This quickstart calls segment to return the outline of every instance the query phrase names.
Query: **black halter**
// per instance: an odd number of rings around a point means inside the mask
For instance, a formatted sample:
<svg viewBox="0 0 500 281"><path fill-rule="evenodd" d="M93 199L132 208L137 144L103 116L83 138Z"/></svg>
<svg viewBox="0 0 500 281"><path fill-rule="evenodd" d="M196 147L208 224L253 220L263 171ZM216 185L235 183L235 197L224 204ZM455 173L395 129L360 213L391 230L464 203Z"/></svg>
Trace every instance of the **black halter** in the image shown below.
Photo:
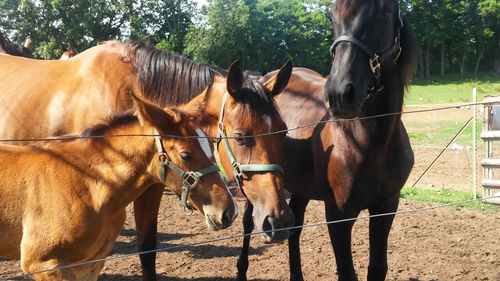
<svg viewBox="0 0 500 281"><path fill-rule="evenodd" d="M364 54L368 56L369 60L369 65L371 70L373 74L374 82L370 89L368 89L368 94L378 93L383 90L383 86L381 82L381 64L388 60L390 57L394 57L393 60L393 65L395 65L400 55L402 50L400 42L400 32L403 25L402 14L398 3L398 21L395 27L395 37L393 45L388 49L380 54L378 54L370 49L363 43L359 40L352 36L346 35L340 36L336 38L330 48L331 55L335 57L335 50L338 44L342 42L348 42L354 45L360 49Z"/></svg>

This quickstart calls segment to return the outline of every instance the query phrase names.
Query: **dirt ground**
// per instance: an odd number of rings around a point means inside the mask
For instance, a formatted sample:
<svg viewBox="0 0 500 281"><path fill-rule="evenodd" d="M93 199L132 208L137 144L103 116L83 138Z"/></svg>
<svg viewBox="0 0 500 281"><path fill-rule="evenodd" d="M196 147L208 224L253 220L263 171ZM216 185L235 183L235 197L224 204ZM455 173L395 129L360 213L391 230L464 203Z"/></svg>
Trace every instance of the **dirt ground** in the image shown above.
<svg viewBox="0 0 500 281"><path fill-rule="evenodd" d="M442 208L396 216L389 239L388 254L389 271L386 280L420 281L475 280L500 280L500 212L491 212L451 208ZM230 228L217 232L209 231L200 215L186 216L177 198L168 192L163 196L159 227L159 248L166 249L158 254L157 269L160 281L179 280L213 281L218 280L234 280L236 275L236 262L243 239L238 238L203 244L187 245L208 240L242 234L241 220L244 204L240 198L237 202L241 214ZM336 268L327 228L323 226L305 228L301 237L302 264L305 280L336 280ZM416 186L425 187L471 190L471 150L450 150ZM258 236L251 241L249 280L264 281L287 280L289 275L287 244L264 244ZM140 262L137 256L107 261L99 280L141 280ZM362 219L355 223L353 234L353 253L356 270L360 280L366 280L368 261L368 220ZM136 250L134 225L132 211L129 205L127 222L111 254L117 256L132 253ZM416 164L406 185L411 186L440 151L440 148L415 148ZM405 122L434 121L438 118L456 118L458 122L465 122L469 114L465 109L448 112L404 115ZM322 202L311 201L306 212L306 225L325 221ZM0 278L22 273L18 261L0 260ZM413 202L401 199L399 211L420 209L433 205ZM483 156L482 148L478 148L478 159ZM171 248L177 245L186 245L176 248ZM368 215L364 211L361 216Z"/></svg>

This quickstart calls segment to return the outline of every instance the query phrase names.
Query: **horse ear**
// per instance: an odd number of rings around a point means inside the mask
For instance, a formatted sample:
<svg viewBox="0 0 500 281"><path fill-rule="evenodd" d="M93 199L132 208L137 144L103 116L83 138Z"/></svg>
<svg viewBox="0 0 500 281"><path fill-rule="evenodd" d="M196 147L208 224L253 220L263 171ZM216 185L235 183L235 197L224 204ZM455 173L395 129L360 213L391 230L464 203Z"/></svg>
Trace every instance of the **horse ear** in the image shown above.
<svg viewBox="0 0 500 281"><path fill-rule="evenodd" d="M232 99L236 99L242 87L243 81L243 73L240 67L240 63L239 60L235 60L229 67L226 81L227 85L227 90L229 94L234 98Z"/></svg>
<svg viewBox="0 0 500 281"><path fill-rule="evenodd" d="M280 69L280 70L265 83L264 86L270 90L272 95L275 96L281 92L287 85L289 81L292 72L293 66L291 60L288 60Z"/></svg>
<svg viewBox="0 0 500 281"><path fill-rule="evenodd" d="M142 125L146 123L157 128L160 132L161 131L165 132L165 129L172 128L181 121L181 116L177 111L167 108L163 109L157 106L150 102L143 100L136 96L137 95L132 94L134 103L136 109L136 113Z"/></svg>
<svg viewBox="0 0 500 281"><path fill-rule="evenodd" d="M5 51L7 51L9 48L9 44L8 40L6 40L4 36L0 33L0 47Z"/></svg>
<svg viewBox="0 0 500 281"><path fill-rule="evenodd" d="M32 41L30 37L31 36L27 36L25 40L24 47L29 50L31 51L32 49Z"/></svg>

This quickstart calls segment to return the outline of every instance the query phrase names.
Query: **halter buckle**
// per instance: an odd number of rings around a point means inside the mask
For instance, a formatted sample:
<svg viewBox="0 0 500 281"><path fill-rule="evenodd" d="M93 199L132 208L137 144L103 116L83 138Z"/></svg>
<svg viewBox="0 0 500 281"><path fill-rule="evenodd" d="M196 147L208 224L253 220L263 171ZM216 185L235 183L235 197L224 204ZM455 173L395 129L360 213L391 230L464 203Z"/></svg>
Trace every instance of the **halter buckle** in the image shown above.
<svg viewBox="0 0 500 281"><path fill-rule="evenodd" d="M167 154L164 152L159 152L158 158L161 163L165 163L168 158Z"/></svg>
<svg viewBox="0 0 500 281"><path fill-rule="evenodd" d="M191 172L187 172L183 177L184 178L183 185L185 186L190 188L188 189L192 189L198 184L200 179L195 175L193 171L189 171Z"/></svg>
<svg viewBox="0 0 500 281"><path fill-rule="evenodd" d="M369 63L372 73L374 74L378 71L380 71L381 64L380 66L379 56L376 53L374 56L374 57L369 59Z"/></svg>
<svg viewBox="0 0 500 281"><path fill-rule="evenodd" d="M232 163L234 174L237 176L241 176L242 174L239 162L235 162L233 163Z"/></svg>

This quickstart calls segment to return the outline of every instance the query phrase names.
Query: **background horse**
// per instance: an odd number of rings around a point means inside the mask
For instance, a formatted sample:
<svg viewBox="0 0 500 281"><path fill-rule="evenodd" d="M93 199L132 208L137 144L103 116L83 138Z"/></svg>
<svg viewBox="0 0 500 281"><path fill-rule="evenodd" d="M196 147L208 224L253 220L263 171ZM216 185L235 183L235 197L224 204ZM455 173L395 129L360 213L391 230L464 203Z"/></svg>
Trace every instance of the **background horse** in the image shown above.
<svg viewBox="0 0 500 281"><path fill-rule="evenodd" d="M361 210L368 209L371 215L395 212L398 206L400 191L406 180L413 165L413 155L407 134L400 117L404 95L404 91L416 66L416 53L413 35L406 21L401 17L397 1L353 1L337 0L331 11L336 39L332 47L334 58L331 72L327 79L309 69L295 68L286 89L276 98L276 103L289 129L321 122L317 125L289 131L284 144L285 188L292 193L290 204L297 225L303 225L305 209L309 200L321 200L325 202L326 220L331 221L357 217ZM387 272L387 242L394 215L370 218L370 262L368 270L368 280L384 280ZM330 224L328 228L336 259L339 280L357 280L353 265L351 249L351 232L354 221ZM289 239L290 280L302 280L299 244L301 229L293 230ZM238 279L244 281L248 264L247 250L243 249L238 264ZM365 55L365 50L383 50L377 57ZM275 73L271 72L262 78L263 82ZM391 114L383 117L375 117L382 114Z"/></svg>
<svg viewBox="0 0 500 281"><path fill-rule="evenodd" d="M32 42L30 37L28 36L25 41L24 46L12 43L0 33L0 53L8 54L10 55L30 58L34 58L33 54L32 53Z"/></svg>
<svg viewBox="0 0 500 281"><path fill-rule="evenodd" d="M265 166L260 171L232 173L234 164L238 166L252 164L281 165L283 160L282 148L283 136L273 135L254 138L249 135L261 134L286 128L272 100L287 84L292 67L289 62L265 84L244 77L237 63L228 69L227 77L206 65L198 64L179 56L136 44L121 44L117 42L109 42L87 50L68 60L58 61L26 60L8 56L0 56L0 137L7 139L35 138L58 135L81 130L116 112L133 107L129 92L133 92L161 106L188 103L183 108L198 116L201 128L211 136L215 136L220 128L229 139L218 143L221 161L230 178L239 180L242 189L251 203L255 206L254 216L255 224L259 229L271 231L264 237L270 241L286 239L288 232L273 232L274 229L293 225L293 217L285 201L283 179L279 173ZM139 251L156 249L156 220L164 185L158 184L147 189L134 203ZM155 253L141 255L144 280L155 280Z"/></svg>
<svg viewBox="0 0 500 281"><path fill-rule="evenodd" d="M138 117L128 114L117 115L107 123L86 130L83 136L126 135L130 137L90 138L47 142L24 146L0 145L0 160L3 165L0 176L0 256L10 258L21 258L22 271L29 273L104 258L109 254L124 224L126 215L125 207L153 183L166 182L180 196L184 179L181 175L189 171L199 171L213 164L213 155L205 153L201 140L166 137L143 137L152 134L183 136L192 136L199 129L193 119L179 111L165 110L148 103L137 101ZM207 224L214 230L227 227L236 215L235 204L216 166L200 177L187 195L195 208L205 215ZM96 280L105 262L100 262L36 274L32 276L37 280ZM162 170L166 166L171 171L165 174Z"/></svg>

